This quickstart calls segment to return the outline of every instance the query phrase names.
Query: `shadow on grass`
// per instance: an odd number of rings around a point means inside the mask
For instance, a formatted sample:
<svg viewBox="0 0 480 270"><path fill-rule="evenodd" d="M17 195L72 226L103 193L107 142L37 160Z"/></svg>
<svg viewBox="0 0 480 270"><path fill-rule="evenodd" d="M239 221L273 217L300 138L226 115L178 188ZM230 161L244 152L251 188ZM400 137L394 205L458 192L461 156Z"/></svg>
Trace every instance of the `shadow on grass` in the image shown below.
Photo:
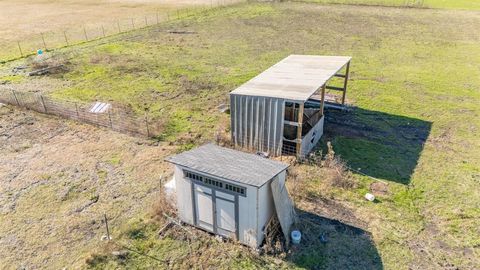
<svg viewBox="0 0 480 270"><path fill-rule="evenodd" d="M425 143L430 133L432 123L423 120L362 109L356 107L353 111L345 112L330 110L326 110L325 134L324 141L331 141L335 152L347 163L349 167L370 176L408 185L417 164Z"/></svg>
<svg viewBox="0 0 480 270"><path fill-rule="evenodd" d="M301 226L302 238L300 245L292 245L289 255L287 259L291 261L297 266L302 268L311 269L383 269L381 258L371 238L371 234L365 230L331 219L297 209L297 212Z"/></svg>

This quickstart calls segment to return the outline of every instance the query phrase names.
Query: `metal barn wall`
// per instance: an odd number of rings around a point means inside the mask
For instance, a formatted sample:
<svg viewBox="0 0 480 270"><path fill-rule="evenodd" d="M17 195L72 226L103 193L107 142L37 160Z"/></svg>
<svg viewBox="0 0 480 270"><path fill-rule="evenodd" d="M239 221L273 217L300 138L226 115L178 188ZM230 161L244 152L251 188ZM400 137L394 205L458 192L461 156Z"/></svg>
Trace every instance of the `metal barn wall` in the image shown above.
<svg viewBox="0 0 480 270"><path fill-rule="evenodd" d="M282 151L283 135L284 99L265 97L238 95L230 94L231 125L232 139L235 144L244 147L252 148L263 152L267 152L273 155L280 155Z"/></svg>

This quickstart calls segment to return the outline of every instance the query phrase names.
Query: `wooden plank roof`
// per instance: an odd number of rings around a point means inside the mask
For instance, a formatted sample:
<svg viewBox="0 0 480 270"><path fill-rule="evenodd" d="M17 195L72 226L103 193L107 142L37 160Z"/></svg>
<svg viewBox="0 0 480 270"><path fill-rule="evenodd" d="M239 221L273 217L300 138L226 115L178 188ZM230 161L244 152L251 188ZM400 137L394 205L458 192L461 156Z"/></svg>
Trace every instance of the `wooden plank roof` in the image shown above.
<svg viewBox="0 0 480 270"><path fill-rule="evenodd" d="M232 94L241 95L271 97L299 101L306 101L321 87L348 63L352 57L338 56L298 55L290 55L252 79L230 93Z"/></svg>

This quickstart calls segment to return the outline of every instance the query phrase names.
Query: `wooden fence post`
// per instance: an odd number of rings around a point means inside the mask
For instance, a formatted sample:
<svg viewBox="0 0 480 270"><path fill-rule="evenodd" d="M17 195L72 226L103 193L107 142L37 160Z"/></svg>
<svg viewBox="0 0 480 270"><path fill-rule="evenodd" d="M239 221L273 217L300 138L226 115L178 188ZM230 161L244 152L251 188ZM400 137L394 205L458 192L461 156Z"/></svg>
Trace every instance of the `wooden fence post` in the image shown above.
<svg viewBox="0 0 480 270"><path fill-rule="evenodd" d="M17 43L20 53L21 57L23 57L23 53L21 48L20 43L18 40Z"/></svg>
<svg viewBox="0 0 480 270"><path fill-rule="evenodd" d="M118 33L121 33L121 28L120 27L119 20L117 20Z"/></svg>
<svg viewBox="0 0 480 270"><path fill-rule="evenodd" d="M148 26L148 20L146 14L145 17L145 26Z"/></svg>
<svg viewBox="0 0 480 270"><path fill-rule="evenodd" d="M40 99L44 109L44 112L47 113L47 109L46 105L44 101L43 95L40 95Z"/></svg>
<svg viewBox="0 0 480 270"><path fill-rule="evenodd" d="M145 112L145 120L146 126L147 136L150 137L150 131L148 121L148 112Z"/></svg>
<svg viewBox="0 0 480 270"><path fill-rule="evenodd" d="M43 43L45 51L47 51L47 48L43 33L41 33L41 36Z"/></svg>
<svg viewBox="0 0 480 270"><path fill-rule="evenodd" d="M104 219L106 228L107 236L107 240L109 241L111 240L110 235L108 224L108 221L106 213L104 213Z"/></svg>
<svg viewBox="0 0 480 270"><path fill-rule="evenodd" d="M158 25L159 23L159 15L157 11L156 16L156 21Z"/></svg>
<svg viewBox="0 0 480 270"><path fill-rule="evenodd" d="M16 101L18 107L19 106L20 106L18 99L14 90L13 89L11 90L14 97Z"/></svg>
<svg viewBox="0 0 480 270"><path fill-rule="evenodd" d="M66 46L69 46L69 43L67 38L66 31L63 31L65 40L66 42Z"/></svg>
<svg viewBox="0 0 480 270"><path fill-rule="evenodd" d="M134 18L131 18L132 28L133 29L135 29Z"/></svg>
<svg viewBox="0 0 480 270"><path fill-rule="evenodd" d="M77 113L77 119L80 119L79 114L78 105L75 101L76 115Z"/></svg>
<svg viewBox="0 0 480 270"><path fill-rule="evenodd" d="M101 29L102 27L102 32L104 39L106 37L105 32L105 30L103 25L102 23Z"/></svg>
<svg viewBox="0 0 480 270"><path fill-rule="evenodd" d="M86 41L88 41L88 38L85 26L83 28Z"/></svg>
<svg viewBox="0 0 480 270"><path fill-rule="evenodd" d="M108 109L107 110L109 118L110 124L111 129L113 129L113 124L111 116L110 108Z"/></svg>

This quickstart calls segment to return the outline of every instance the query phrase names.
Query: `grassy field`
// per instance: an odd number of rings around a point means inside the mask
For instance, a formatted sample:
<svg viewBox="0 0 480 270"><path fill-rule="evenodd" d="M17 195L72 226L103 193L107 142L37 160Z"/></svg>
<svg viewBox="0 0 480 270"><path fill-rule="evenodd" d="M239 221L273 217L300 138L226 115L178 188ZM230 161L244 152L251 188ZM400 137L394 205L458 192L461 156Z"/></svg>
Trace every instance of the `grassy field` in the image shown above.
<svg viewBox="0 0 480 270"><path fill-rule="evenodd" d="M343 4L366 5L377 5L388 6L411 7L433 8L442 9L453 9L476 10L480 10L480 2L473 0L305 0L302 2L312 2L326 4Z"/></svg>
<svg viewBox="0 0 480 270"><path fill-rule="evenodd" d="M228 92L291 53L306 54L349 55L353 57L349 101L357 108L350 113L331 113L327 115L326 135L323 141L330 140L336 152L353 170L357 185L349 189L325 187L324 178L316 166L303 164L295 167L306 188L297 201L299 208L320 218L337 219L353 227L342 234L334 230L331 222L325 221L320 228L333 234L331 243L302 250L275 264L275 257L258 257L234 250L226 255L218 251L226 246L203 242L209 249L195 258L209 266L208 258L219 256L223 268L311 268L315 267L337 269L358 266L365 269L456 269L478 269L480 265L480 193L478 187L480 183L480 71L476 65L480 60L479 36L480 13L471 11L408 9L291 3L241 5L209 12L159 26L76 47L74 57L65 62L68 72L39 78L25 77L9 73L13 67L23 64L23 60L3 65L0 75L6 86L26 90L41 90L55 98L85 101L103 100L127 107L139 114L146 109L166 123L165 134L158 139L182 145L192 145L212 138L215 131L228 121L228 115L217 112L216 107L226 101ZM189 267L192 262L181 258L189 244L174 237L160 240L155 237L156 227L145 221L136 221L125 230L117 231L115 236L151 255L160 254L162 258L176 258L177 265ZM166 266L164 262L135 254L120 261L108 255L99 255L93 265L99 268L108 267ZM378 204L367 203L361 198L376 183L372 176L386 183L387 191L379 194ZM133 228L139 228L142 238L128 233Z"/></svg>
<svg viewBox="0 0 480 270"><path fill-rule="evenodd" d="M87 0L76 1L68 0L55 1L51 0L34 1L30 0L18 0L16 1L0 1L0 41L0 61L19 57L20 53L17 42L20 42L20 46L24 54L30 54L39 49L45 49L43 44L42 35L46 46L50 49L65 46L66 42L74 44L85 40L84 28L87 33L87 38L91 39L103 36L103 31L108 35L117 33L119 26L122 30L126 30L145 25L145 19L149 25L157 21L157 13L160 20L167 19L167 13L174 17L178 9L182 10L221 4L219 0L184 0L180 1L168 0L153 1L149 0L103 0L99 1ZM221 3L228 3L233 1L224 1Z"/></svg>

